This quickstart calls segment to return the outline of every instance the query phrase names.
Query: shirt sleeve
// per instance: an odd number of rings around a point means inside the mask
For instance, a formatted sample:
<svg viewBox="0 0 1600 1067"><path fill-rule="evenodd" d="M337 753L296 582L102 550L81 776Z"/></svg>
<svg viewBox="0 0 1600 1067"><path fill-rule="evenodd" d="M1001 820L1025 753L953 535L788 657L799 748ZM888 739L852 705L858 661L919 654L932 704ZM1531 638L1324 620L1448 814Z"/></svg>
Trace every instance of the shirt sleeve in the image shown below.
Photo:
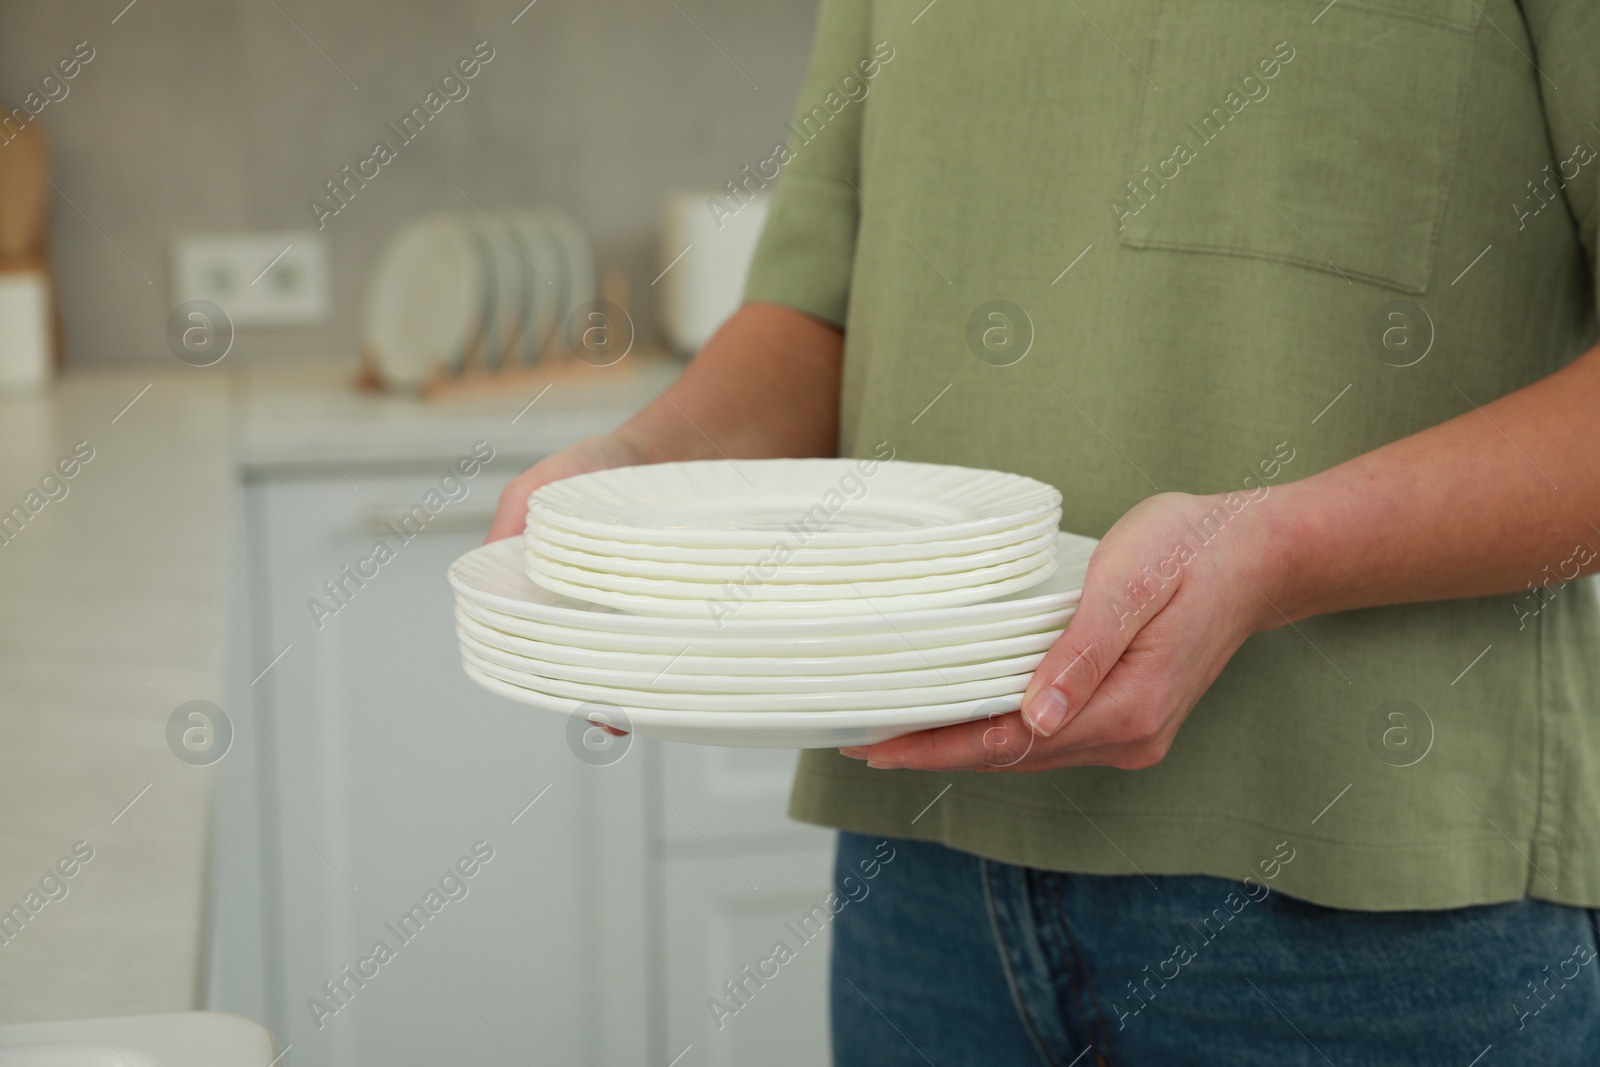
<svg viewBox="0 0 1600 1067"><path fill-rule="evenodd" d="M842 328L846 319L859 211L858 192L860 134L866 101L866 86L882 66L869 45L870 0L822 0L811 57L785 145L775 147L772 164L779 168L778 184L745 282L744 301L780 303Z"/></svg>
<svg viewBox="0 0 1600 1067"><path fill-rule="evenodd" d="M1594 0L1523 0L1521 6L1534 48L1535 77L1539 80L1553 155L1589 266L1595 293L1600 302L1600 170L1600 70L1600 4Z"/></svg>

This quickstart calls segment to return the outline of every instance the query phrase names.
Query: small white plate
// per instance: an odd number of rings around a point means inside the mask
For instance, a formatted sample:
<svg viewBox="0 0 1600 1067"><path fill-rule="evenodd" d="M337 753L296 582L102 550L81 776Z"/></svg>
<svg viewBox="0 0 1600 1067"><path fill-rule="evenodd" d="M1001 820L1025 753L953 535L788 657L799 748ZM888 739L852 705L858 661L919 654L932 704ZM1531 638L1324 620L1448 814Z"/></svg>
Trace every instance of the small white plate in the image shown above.
<svg viewBox="0 0 1600 1067"><path fill-rule="evenodd" d="M858 565L905 562L968 555L1012 546L1057 532L1058 519L1048 514L1023 525L976 536L949 540L831 549L808 544L795 550L791 566ZM632 543L578 534L542 522L536 515L527 516L526 535L543 543L629 563L670 566L680 563L741 569L760 564L774 549L773 541L756 548L741 548Z"/></svg>
<svg viewBox="0 0 1600 1067"><path fill-rule="evenodd" d="M524 539L529 550L542 558L590 572L634 579L718 583L748 579L753 572L772 571L768 583L801 585L834 582L868 582L965 573L1055 551L1056 530L1049 526L1033 537L995 548L961 554L941 555L923 559L855 563L811 564L798 561L798 556L780 564L773 559L754 554L749 563L741 565L662 561L592 553L545 539L540 532L529 532Z"/></svg>
<svg viewBox="0 0 1600 1067"><path fill-rule="evenodd" d="M767 566L772 579L764 582L759 573L748 574L741 588L748 601L808 602L890 598L981 587L1019 575L1035 573L1055 560L1053 539L1041 550L1012 559L952 572L811 582L779 580L786 576L787 566ZM729 581L643 577L579 568L544 556L535 547L525 551L525 564L532 579L542 584L541 576L552 576L574 585L650 598L696 601L727 599Z"/></svg>
<svg viewBox="0 0 1600 1067"><path fill-rule="evenodd" d="M914 462L840 459L768 459L762 460L676 462L614 468L579 475L544 485L530 494L529 511L543 521L579 533L629 542L761 548L779 543L837 548L948 540L1006 529L1052 514L1059 520L1061 497L1059 491L1037 480L1004 472Z"/></svg>
<svg viewBox="0 0 1600 1067"><path fill-rule="evenodd" d="M542 586L569 598L607 606L642 616L700 620L725 624L731 618L798 620L863 615L878 615L972 605L1039 584L1055 572L1058 563L1052 558L1031 570L1000 580L945 590L885 595L855 594L847 585L842 587L843 598L800 600L771 598L773 590L793 587L767 587L760 589L761 596L747 600L724 596L671 598L645 594L623 593L581 584L556 576L543 566L529 575Z"/></svg>
<svg viewBox="0 0 1600 1067"><path fill-rule="evenodd" d="M872 744L912 732L1013 712L1020 708L1020 696L985 699L932 704L912 708L822 712L689 712L640 707L601 708L591 702L549 695L508 680L520 676L479 660L480 667L464 654L463 665L468 677L487 690L531 707L568 716L577 714L587 718L594 710L621 711L630 732L677 742L733 747L776 748L826 748Z"/></svg>
<svg viewBox="0 0 1600 1067"><path fill-rule="evenodd" d="M505 625L540 628L542 624L524 622L458 601L456 621L484 643L536 659L566 665L608 669L619 666L649 674L766 676L775 675L815 675L890 672L961 666L1045 652L1060 634L1074 609L1061 612L1054 624L1039 631L985 640L954 639L944 646L919 647L897 638L897 646L886 652L861 652L861 636L833 639L838 653L829 654L806 642L759 642L759 650L740 650L751 643L736 640L686 643L669 638L623 637L597 633L590 635L616 643L608 648L583 647L564 642L571 630L559 631L556 641L534 638ZM644 651L635 643L656 642L657 646ZM917 638L939 631L911 631Z"/></svg>
<svg viewBox="0 0 1600 1067"><path fill-rule="evenodd" d="M558 595L529 580L522 565L523 545L516 537L476 547L453 562L446 577L461 598L483 607L522 619L563 627L675 638L683 642L715 637L791 641L858 634L899 636L914 631L1030 619L1063 610L1077 603L1088 561L1098 541L1063 532L1058 535L1057 560L1060 568L1050 579L986 603L903 612L890 618L876 613L834 617L773 619L746 617L742 612L719 623L709 618L659 618L633 615Z"/></svg>
<svg viewBox="0 0 1600 1067"><path fill-rule="evenodd" d="M487 281L482 253L463 224L451 217L432 217L409 224L394 235L380 254L371 278L366 306L365 347L376 361L385 381L402 386L417 386L439 367L461 367L483 332Z"/></svg>
<svg viewBox="0 0 1600 1067"><path fill-rule="evenodd" d="M779 660L768 674L683 674L681 661L660 670L640 669L633 657L615 654L605 666L585 666L557 661L509 646L518 640L463 620L458 626L458 638L464 646L488 660L538 677L657 693L716 694L755 694L883 690L948 685L1016 675L1034 670L1046 655L1043 650L1029 654L942 667L925 665L911 669L876 672L865 670L834 674L792 672Z"/></svg>
<svg viewBox="0 0 1600 1067"><path fill-rule="evenodd" d="M771 637L705 636L691 637L625 633L554 624L515 617L457 597L458 614L463 613L498 632L572 650L660 657L653 669L661 669L674 657L691 653L714 653L718 658L760 660L783 654L805 660L835 657L907 655L926 656L937 664L969 662L969 650L983 649L991 642L1037 639L1041 633L1059 634L1075 610L1075 606L1020 618L938 628L898 629L882 624L878 632L836 635Z"/></svg>

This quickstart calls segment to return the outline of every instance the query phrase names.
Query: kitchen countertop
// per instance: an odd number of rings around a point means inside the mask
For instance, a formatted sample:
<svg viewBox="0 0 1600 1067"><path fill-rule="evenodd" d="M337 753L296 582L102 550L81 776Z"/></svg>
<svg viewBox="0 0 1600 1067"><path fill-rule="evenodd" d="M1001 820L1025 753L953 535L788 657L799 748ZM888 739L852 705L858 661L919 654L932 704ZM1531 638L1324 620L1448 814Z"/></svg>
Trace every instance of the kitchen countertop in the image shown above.
<svg viewBox="0 0 1600 1067"><path fill-rule="evenodd" d="M240 477L336 477L345 466L403 466L451 460L470 442L488 438L507 459L530 460L578 437L608 429L649 400L682 369L677 361L641 359L610 369L528 382L524 388L430 402L356 393L349 362L195 368L172 365L74 373L38 396L0 396L0 514L20 504L81 440L94 452L69 479L48 483L51 499L0 547L0 706L0 920L16 904L37 912L0 940L0 1022L186 1010L198 1005L202 983L207 841L212 771L181 762L167 746L167 718L185 701L223 699L234 486ZM81 841L94 853L68 880L39 882Z"/></svg>
<svg viewBox="0 0 1600 1067"><path fill-rule="evenodd" d="M234 396L245 416L238 443L238 464L250 471L270 473L306 469L337 477L332 464L395 465L452 459L474 440L489 439L504 457L532 460L581 437L607 430L648 402L681 372L683 362L665 357L637 357L606 369L577 366L578 373L540 375L500 391L462 394L427 402L358 392L348 386L354 375L350 366L306 364L259 368L234 378Z"/></svg>

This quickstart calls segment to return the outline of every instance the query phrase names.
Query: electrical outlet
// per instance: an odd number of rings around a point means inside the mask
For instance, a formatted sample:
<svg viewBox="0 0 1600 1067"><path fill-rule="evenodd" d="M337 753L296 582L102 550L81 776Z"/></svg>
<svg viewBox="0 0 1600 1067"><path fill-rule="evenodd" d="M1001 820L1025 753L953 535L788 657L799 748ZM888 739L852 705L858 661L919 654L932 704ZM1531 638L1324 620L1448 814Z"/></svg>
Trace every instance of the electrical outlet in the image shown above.
<svg viewBox="0 0 1600 1067"><path fill-rule="evenodd" d="M327 316L329 305L329 277L327 245L315 232L283 232L268 234L237 234L192 236L177 239L173 247L174 304L203 298L221 306L235 324L294 325L317 323Z"/></svg>

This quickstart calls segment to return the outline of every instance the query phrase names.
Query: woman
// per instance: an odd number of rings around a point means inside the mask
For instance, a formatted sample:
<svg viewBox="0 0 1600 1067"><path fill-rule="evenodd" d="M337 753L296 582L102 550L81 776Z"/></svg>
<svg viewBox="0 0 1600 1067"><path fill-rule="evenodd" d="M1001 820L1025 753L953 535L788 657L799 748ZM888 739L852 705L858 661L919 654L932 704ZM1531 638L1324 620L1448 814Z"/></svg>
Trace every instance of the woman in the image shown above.
<svg viewBox="0 0 1600 1067"><path fill-rule="evenodd" d="M1579 0L1336 0L1325 7L1276 1L825 0L791 139L770 157L782 174L741 308L665 395L621 428L541 462L510 485L491 537L518 533L528 492L547 481L600 467L691 458L866 455L886 441L900 458L1019 471L1061 488L1067 529L1100 537L1079 610L1034 677L1019 714L915 734L858 750L805 752L791 802L794 817L840 828L840 875L895 838L871 901L836 922L832 1027L838 1063L1365 1064L1594 1063L1600 1055L1600 978L1593 907L1600 905L1600 626L1589 582L1600 544L1600 357L1594 346L1596 223L1600 216L1600 6Z"/></svg>

